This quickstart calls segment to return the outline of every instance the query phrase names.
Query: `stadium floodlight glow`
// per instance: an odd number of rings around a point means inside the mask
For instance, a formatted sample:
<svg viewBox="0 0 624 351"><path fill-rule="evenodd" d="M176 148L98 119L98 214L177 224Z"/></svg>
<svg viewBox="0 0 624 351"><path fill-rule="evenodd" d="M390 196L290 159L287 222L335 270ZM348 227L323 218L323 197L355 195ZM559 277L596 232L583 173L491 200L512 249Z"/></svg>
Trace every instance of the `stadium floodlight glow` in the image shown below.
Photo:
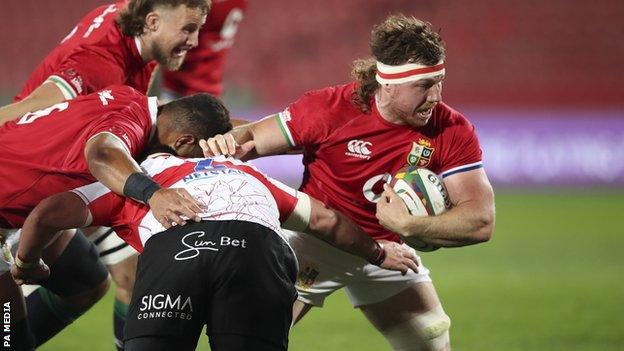
<svg viewBox="0 0 624 351"><path fill-rule="evenodd" d="M377 70L376 79L380 84L399 84L429 78L433 78L437 76L445 74L444 61L439 61L436 65L430 66L414 63L409 63L401 65L388 65L378 61L376 63Z"/></svg>

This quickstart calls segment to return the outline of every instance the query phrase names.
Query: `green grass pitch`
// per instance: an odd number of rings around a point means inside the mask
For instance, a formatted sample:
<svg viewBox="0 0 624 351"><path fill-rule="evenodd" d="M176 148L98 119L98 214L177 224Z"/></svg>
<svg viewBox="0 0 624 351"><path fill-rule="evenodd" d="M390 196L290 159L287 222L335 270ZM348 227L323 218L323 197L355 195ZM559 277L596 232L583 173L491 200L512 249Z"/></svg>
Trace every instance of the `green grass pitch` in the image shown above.
<svg viewBox="0 0 624 351"><path fill-rule="evenodd" d="M494 237L489 243L458 249L445 249L422 255L425 264L429 266L439 294L452 321L451 336L454 350L498 350L511 351L542 350L554 351L599 350L624 350L624 192L613 190L579 192L575 190L549 192L497 192L497 222ZM325 308L313 311L291 331L290 349L295 351L342 350L375 351L389 349L382 337L367 323L359 311L352 309L343 293L337 293L328 300ZM105 299L61 334L39 349L44 351L61 350L113 350L111 318L112 296L110 292ZM208 350L206 336L202 336L198 350Z"/></svg>

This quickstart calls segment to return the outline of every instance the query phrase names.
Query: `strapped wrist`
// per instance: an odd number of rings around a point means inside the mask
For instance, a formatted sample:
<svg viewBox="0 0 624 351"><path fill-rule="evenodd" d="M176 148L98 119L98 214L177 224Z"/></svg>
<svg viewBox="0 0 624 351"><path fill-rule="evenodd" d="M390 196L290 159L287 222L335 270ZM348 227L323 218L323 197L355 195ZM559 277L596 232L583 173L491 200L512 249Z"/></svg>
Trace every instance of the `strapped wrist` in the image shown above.
<svg viewBox="0 0 624 351"><path fill-rule="evenodd" d="M375 251L375 258L369 261L370 263L374 265L379 266L385 261L386 255L386 251L382 244L378 243L380 242L375 241L376 246Z"/></svg>
<svg viewBox="0 0 624 351"><path fill-rule="evenodd" d="M161 189L160 185L158 184L147 175L141 172L135 172L130 175L127 179L124 185L123 189L123 193L125 196L144 203L147 204L149 200L152 196L157 190Z"/></svg>
<svg viewBox="0 0 624 351"><path fill-rule="evenodd" d="M15 264L18 268L23 269L32 269L40 266L41 260L42 259L40 259L33 261L26 261L22 259L16 253L15 260Z"/></svg>

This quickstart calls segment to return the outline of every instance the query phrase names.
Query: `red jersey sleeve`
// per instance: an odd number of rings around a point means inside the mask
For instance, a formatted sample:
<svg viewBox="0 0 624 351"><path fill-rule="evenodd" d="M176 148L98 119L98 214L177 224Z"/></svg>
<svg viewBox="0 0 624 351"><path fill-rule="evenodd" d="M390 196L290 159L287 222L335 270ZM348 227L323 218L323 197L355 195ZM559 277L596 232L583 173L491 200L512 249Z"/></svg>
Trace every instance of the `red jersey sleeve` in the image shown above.
<svg viewBox="0 0 624 351"><path fill-rule="evenodd" d="M482 152L474 125L467 120L464 116L453 110L453 117L454 123L445 131L444 142L445 146L441 154L441 163L440 172L444 178L449 175L482 167Z"/></svg>
<svg viewBox="0 0 624 351"><path fill-rule="evenodd" d="M143 149L149 138L150 129L145 127L145 123L125 114L117 112L103 116L98 123L94 123L88 133L88 140L99 134L104 133L110 133L119 139L126 147L128 152L133 156L137 156Z"/></svg>
<svg viewBox="0 0 624 351"><path fill-rule="evenodd" d="M123 84L126 80L123 68L111 58L105 52L101 53L96 51L79 48L65 59L46 81L55 83L63 93L66 99L72 99L79 95L86 95L92 93L110 85L117 84Z"/></svg>
<svg viewBox="0 0 624 351"><path fill-rule="evenodd" d="M289 105L287 109L277 115L281 130L291 147L301 147L305 148L322 143L330 135L332 124L332 116L330 112L332 105L336 100L336 95L335 88L325 88L327 89L318 90L307 93L295 102Z"/></svg>

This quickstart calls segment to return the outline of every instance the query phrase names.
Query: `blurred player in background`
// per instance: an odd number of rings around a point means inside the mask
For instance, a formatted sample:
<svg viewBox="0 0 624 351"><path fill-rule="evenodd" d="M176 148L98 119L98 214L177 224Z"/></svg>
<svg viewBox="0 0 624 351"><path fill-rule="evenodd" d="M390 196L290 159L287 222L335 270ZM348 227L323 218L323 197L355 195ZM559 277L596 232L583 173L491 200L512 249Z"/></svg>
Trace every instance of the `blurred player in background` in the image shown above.
<svg viewBox="0 0 624 351"><path fill-rule="evenodd" d="M202 328L205 323L212 351L286 350L296 292L295 287L297 264L294 254L281 234L280 226L303 231L377 265L403 272L417 269L415 252L389 240L379 244L363 233L350 220L316 200L267 177L248 164L222 156L212 159L184 159L161 153L151 156L140 165L160 184L166 187L184 188L203 204L202 222L173 227L167 230L157 221L147 207L113 193L99 182L48 198L40 203L25 223L17 255L38 263L43 248L52 240L56 231L91 224L112 226L123 238L140 252L138 276L127 325L125 346L126 350L194 350ZM11 269L17 281L42 278L47 272L43 263L35 269L23 270L16 266Z"/></svg>
<svg viewBox="0 0 624 351"><path fill-rule="evenodd" d="M469 245L489 240L494 226L494 200L492 188L482 167L480 146L472 124L462 115L441 101L442 82L445 76L445 49L441 38L428 23L403 15L393 15L373 29L370 45L373 58L355 61L354 75L357 82L309 92L281 113L201 143L206 156L223 153L250 158L296 150L303 150L305 171L301 190L346 214L376 240L384 239L402 242L396 233L415 237L428 244L447 247ZM369 265L365 261L347 256L316 239L294 233L287 237L301 264L297 284L299 296L294 309L295 322L314 306L322 306L325 298L336 290L345 287L351 301L384 336L395 350L450 350L450 319L443 310L426 268L420 265L418 273L410 272L404 276ZM428 168L443 176L454 207L442 215L431 217L407 217L404 203L384 183L399 169L408 164Z"/></svg>
<svg viewBox="0 0 624 351"><path fill-rule="evenodd" d="M110 85L121 84L129 85L146 95L153 77L153 72L158 64L169 70L179 69L187 52L198 45L198 33L204 22L210 6L210 0L129 0L101 6L88 13L31 74L23 88L17 95L14 103L0 108L0 125L7 121L15 119L29 112L40 110L57 103L100 90ZM107 229L99 229L92 238L98 245L98 249L116 283L116 298L114 312L114 328L119 340L131 293L136 265L136 252Z"/></svg>
<svg viewBox="0 0 624 351"><path fill-rule="evenodd" d="M173 222L182 223L181 213L192 219L199 209L188 193L171 189L163 189L146 176L133 159L146 150L161 149L172 150L187 157L201 155L201 150L197 144L199 138L230 130L229 113L217 99L207 94L200 94L180 99L158 107L155 98L150 98L127 86L113 86L108 89L54 105L50 108L26 115L16 122L9 122L0 128L0 182L5 185L0 190L0 228L20 228L25 218L38 202L50 195L99 180L118 194L124 194L150 205L157 218L167 227ZM27 298L28 321L35 337L36 346L42 344L83 313L105 293L108 286L107 272L98 260L97 253L82 236L67 233L56 241L61 243L47 259L54 261L52 278ZM9 256L0 262L0 275L3 286L0 292L3 301L10 299L18 304L21 297L11 279L5 279L11 262ZM25 317L22 313L13 317L17 322ZM27 263L16 256L16 264Z"/></svg>
<svg viewBox="0 0 624 351"><path fill-rule="evenodd" d="M20 92L15 98L15 103L0 108L0 122L14 119L28 112L39 110L59 102L95 92L109 85L122 84L131 86L143 93L147 93L154 69L158 63L171 70L178 69L182 64L188 50L197 46L199 30L204 23L209 9L209 0L130 0L102 6L87 14L33 72Z"/></svg>
<svg viewBox="0 0 624 351"><path fill-rule="evenodd" d="M199 42L197 47L187 53L186 58L181 68L175 71L163 71L163 77L161 93L161 100L168 101L183 96L203 92L218 96L223 93L223 76L227 54L234 43L238 27L243 18L247 5L247 0L222 0L213 2L205 24L199 32Z"/></svg>

